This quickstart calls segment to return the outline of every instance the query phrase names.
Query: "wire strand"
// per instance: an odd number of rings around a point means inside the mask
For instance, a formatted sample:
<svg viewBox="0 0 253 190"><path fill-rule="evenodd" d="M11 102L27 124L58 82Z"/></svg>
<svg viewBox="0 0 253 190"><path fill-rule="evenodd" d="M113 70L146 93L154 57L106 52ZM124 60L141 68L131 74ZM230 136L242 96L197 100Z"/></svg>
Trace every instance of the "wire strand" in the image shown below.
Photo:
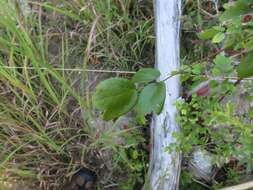
<svg viewBox="0 0 253 190"><path fill-rule="evenodd" d="M107 70L91 69L73 68L50 68L42 67L38 68L32 67L12 66L0 66L0 69L21 69L34 70L38 69L43 70L48 70L52 69L58 71L66 71L81 72L85 72L102 73L110 73L127 74L133 74L137 73L135 71L131 71L115 70ZM205 75L199 75L199 76L208 78L212 80L237 80L240 78L236 77L216 77ZM253 80L253 78L245 78L241 80L243 81L250 80ZM169 78L171 78L174 76L170 76L165 79ZM195 76L197 75L193 75L191 76Z"/></svg>
<svg viewBox="0 0 253 190"><path fill-rule="evenodd" d="M82 72L87 72L104 73L111 73L128 74L134 74L137 72L133 71L128 71L112 70L105 70L89 69L73 68L52 68L53 70L61 71L65 71ZM33 67L29 67L13 66L0 66L0 69L21 69L34 70L38 69L38 68ZM50 70L51 68L41 67L39 69L41 70Z"/></svg>

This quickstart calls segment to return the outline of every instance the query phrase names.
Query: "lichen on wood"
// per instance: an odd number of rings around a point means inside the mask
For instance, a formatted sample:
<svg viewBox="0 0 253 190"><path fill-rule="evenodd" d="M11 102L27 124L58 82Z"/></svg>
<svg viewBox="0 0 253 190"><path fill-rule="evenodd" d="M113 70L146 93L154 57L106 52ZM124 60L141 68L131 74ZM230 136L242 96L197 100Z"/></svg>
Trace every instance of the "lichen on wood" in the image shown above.
<svg viewBox="0 0 253 190"><path fill-rule="evenodd" d="M154 117L151 125L152 149L150 164L150 185L152 190L171 190L178 189L178 184L180 172L181 159L180 158L180 153L176 152L171 152L173 153L166 152L166 147L170 146L175 140L172 135L175 132L179 132L179 127L176 121L177 110L174 104L180 95L180 86L179 75L166 80L166 99L164 109L160 115ZM180 65L179 50L180 19L181 7L181 0L155 0L155 7L156 31L156 67L161 71L161 81L172 72L178 70Z"/></svg>

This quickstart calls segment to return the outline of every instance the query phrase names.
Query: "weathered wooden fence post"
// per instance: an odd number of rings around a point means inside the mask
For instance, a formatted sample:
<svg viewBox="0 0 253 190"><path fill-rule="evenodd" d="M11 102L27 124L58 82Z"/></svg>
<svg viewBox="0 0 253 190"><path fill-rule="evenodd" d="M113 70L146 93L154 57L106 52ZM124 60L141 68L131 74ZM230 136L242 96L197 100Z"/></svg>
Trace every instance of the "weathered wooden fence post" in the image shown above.
<svg viewBox="0 0 253 190"><path fill-rule="evenodd" d="M163 112L158 116L154 116L151 127L152 150L150 164L150 185L152 190L171 190L178 189L178 184L180 172L180 167L181 163L180 154L176 152L169 153L164 150L175 140L172 136L172 133L179 131L179 127L176 122L175 119L177 112L174 104L180 95L180 84L179 77L175 76L166 81L166 99ZM161 80L167 77L173 71L178 70L180 65L179 50L180 17L181 9L181 0L155 0L156 37L156 67L161 71Z"/></svg>

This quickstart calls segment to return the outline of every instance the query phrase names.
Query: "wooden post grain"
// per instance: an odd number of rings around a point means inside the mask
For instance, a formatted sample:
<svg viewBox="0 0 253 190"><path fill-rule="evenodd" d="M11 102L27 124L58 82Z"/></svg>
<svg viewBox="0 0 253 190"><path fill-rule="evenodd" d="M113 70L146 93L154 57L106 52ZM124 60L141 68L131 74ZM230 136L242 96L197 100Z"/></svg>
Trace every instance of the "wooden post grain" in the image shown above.
<svg viewBox="0 0 253 190"><path fill-rule="evenodd" d="M179 132L179 127L175 120L177 113L174 103L180 97L180 86L179 75L166 80L166 99L163 112L158 116L154 116L151 127L151 131L152 151L150 159L150 189L155 190L173 190L178 189L178 184L180 173L180 167L181 163L180 154L176 152L168 153L165 149L176 140L172 137L172 132ZM178 70L180 65L179 50L180 17L181 1L179 0L155 0L155 15L156 23L155 27L156 31L156 68L160 69L161 75L160 81L162 80L172 72Z"/></svg>

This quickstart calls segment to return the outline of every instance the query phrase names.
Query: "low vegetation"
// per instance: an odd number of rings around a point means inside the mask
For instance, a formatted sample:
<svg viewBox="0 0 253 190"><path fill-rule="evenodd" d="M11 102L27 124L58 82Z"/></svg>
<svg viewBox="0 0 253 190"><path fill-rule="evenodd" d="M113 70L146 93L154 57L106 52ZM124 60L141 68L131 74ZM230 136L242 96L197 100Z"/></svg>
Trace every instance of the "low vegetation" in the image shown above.
<svg viewBox="0 0 253 190"><path fill-rule="evenodd" d="M168 74L168 78L158 82L159 71L145 67L154 67L154 24L152 1L117 0L71 1L27 1L27 4L20 4L21 1L0 0L0 124L0 188L11 189L19 188L50 190L68 189L71 179L81 168L94 172L97 178L96 189L120 189L124 190L141 189L147 176L149 149L149 132L148 128L150 113L159 114L163 106L165 95L164 81L175 75L180 75L182 86L182 98L175 103L179 112L177 119L182 131L173 135L178 141L165 149L169 152L173 150L182 152L183 157L180 189L214 189L247 181L252 175L252 153L253 82L252 46L253 38L253 0L215 1L186 0L183 5L181 44L181 69ZM211 171L207 177L196 175L190 166L196 152L202 152L210 159Z"/></svg>
<svg viewBox="0 0 253 190"><path fill-rule="evenodd" d="M180 111L180 115L178 121L182 128L182 134L174 134L180 143L174 146L183 152L185 159L181 180L181 189L188 189L190 185L193 189L211 189L241 183L250 179L252 172L252 98L252 78L249 78L253 75L251 54L252 54L252 16L253 11L252 6L252 1L239 0L230 2L226 1L187 1L183 18L182 50L182 60L184 64L183 68L184 72L181 78L184 85L184 92L185 99L177 102L177 106ZM191 170L189 174L189 164L192 154L191 153L197 150L207 151L213 166L211 175L211 179L207 180L200 179L193 175Z"/></svg>

